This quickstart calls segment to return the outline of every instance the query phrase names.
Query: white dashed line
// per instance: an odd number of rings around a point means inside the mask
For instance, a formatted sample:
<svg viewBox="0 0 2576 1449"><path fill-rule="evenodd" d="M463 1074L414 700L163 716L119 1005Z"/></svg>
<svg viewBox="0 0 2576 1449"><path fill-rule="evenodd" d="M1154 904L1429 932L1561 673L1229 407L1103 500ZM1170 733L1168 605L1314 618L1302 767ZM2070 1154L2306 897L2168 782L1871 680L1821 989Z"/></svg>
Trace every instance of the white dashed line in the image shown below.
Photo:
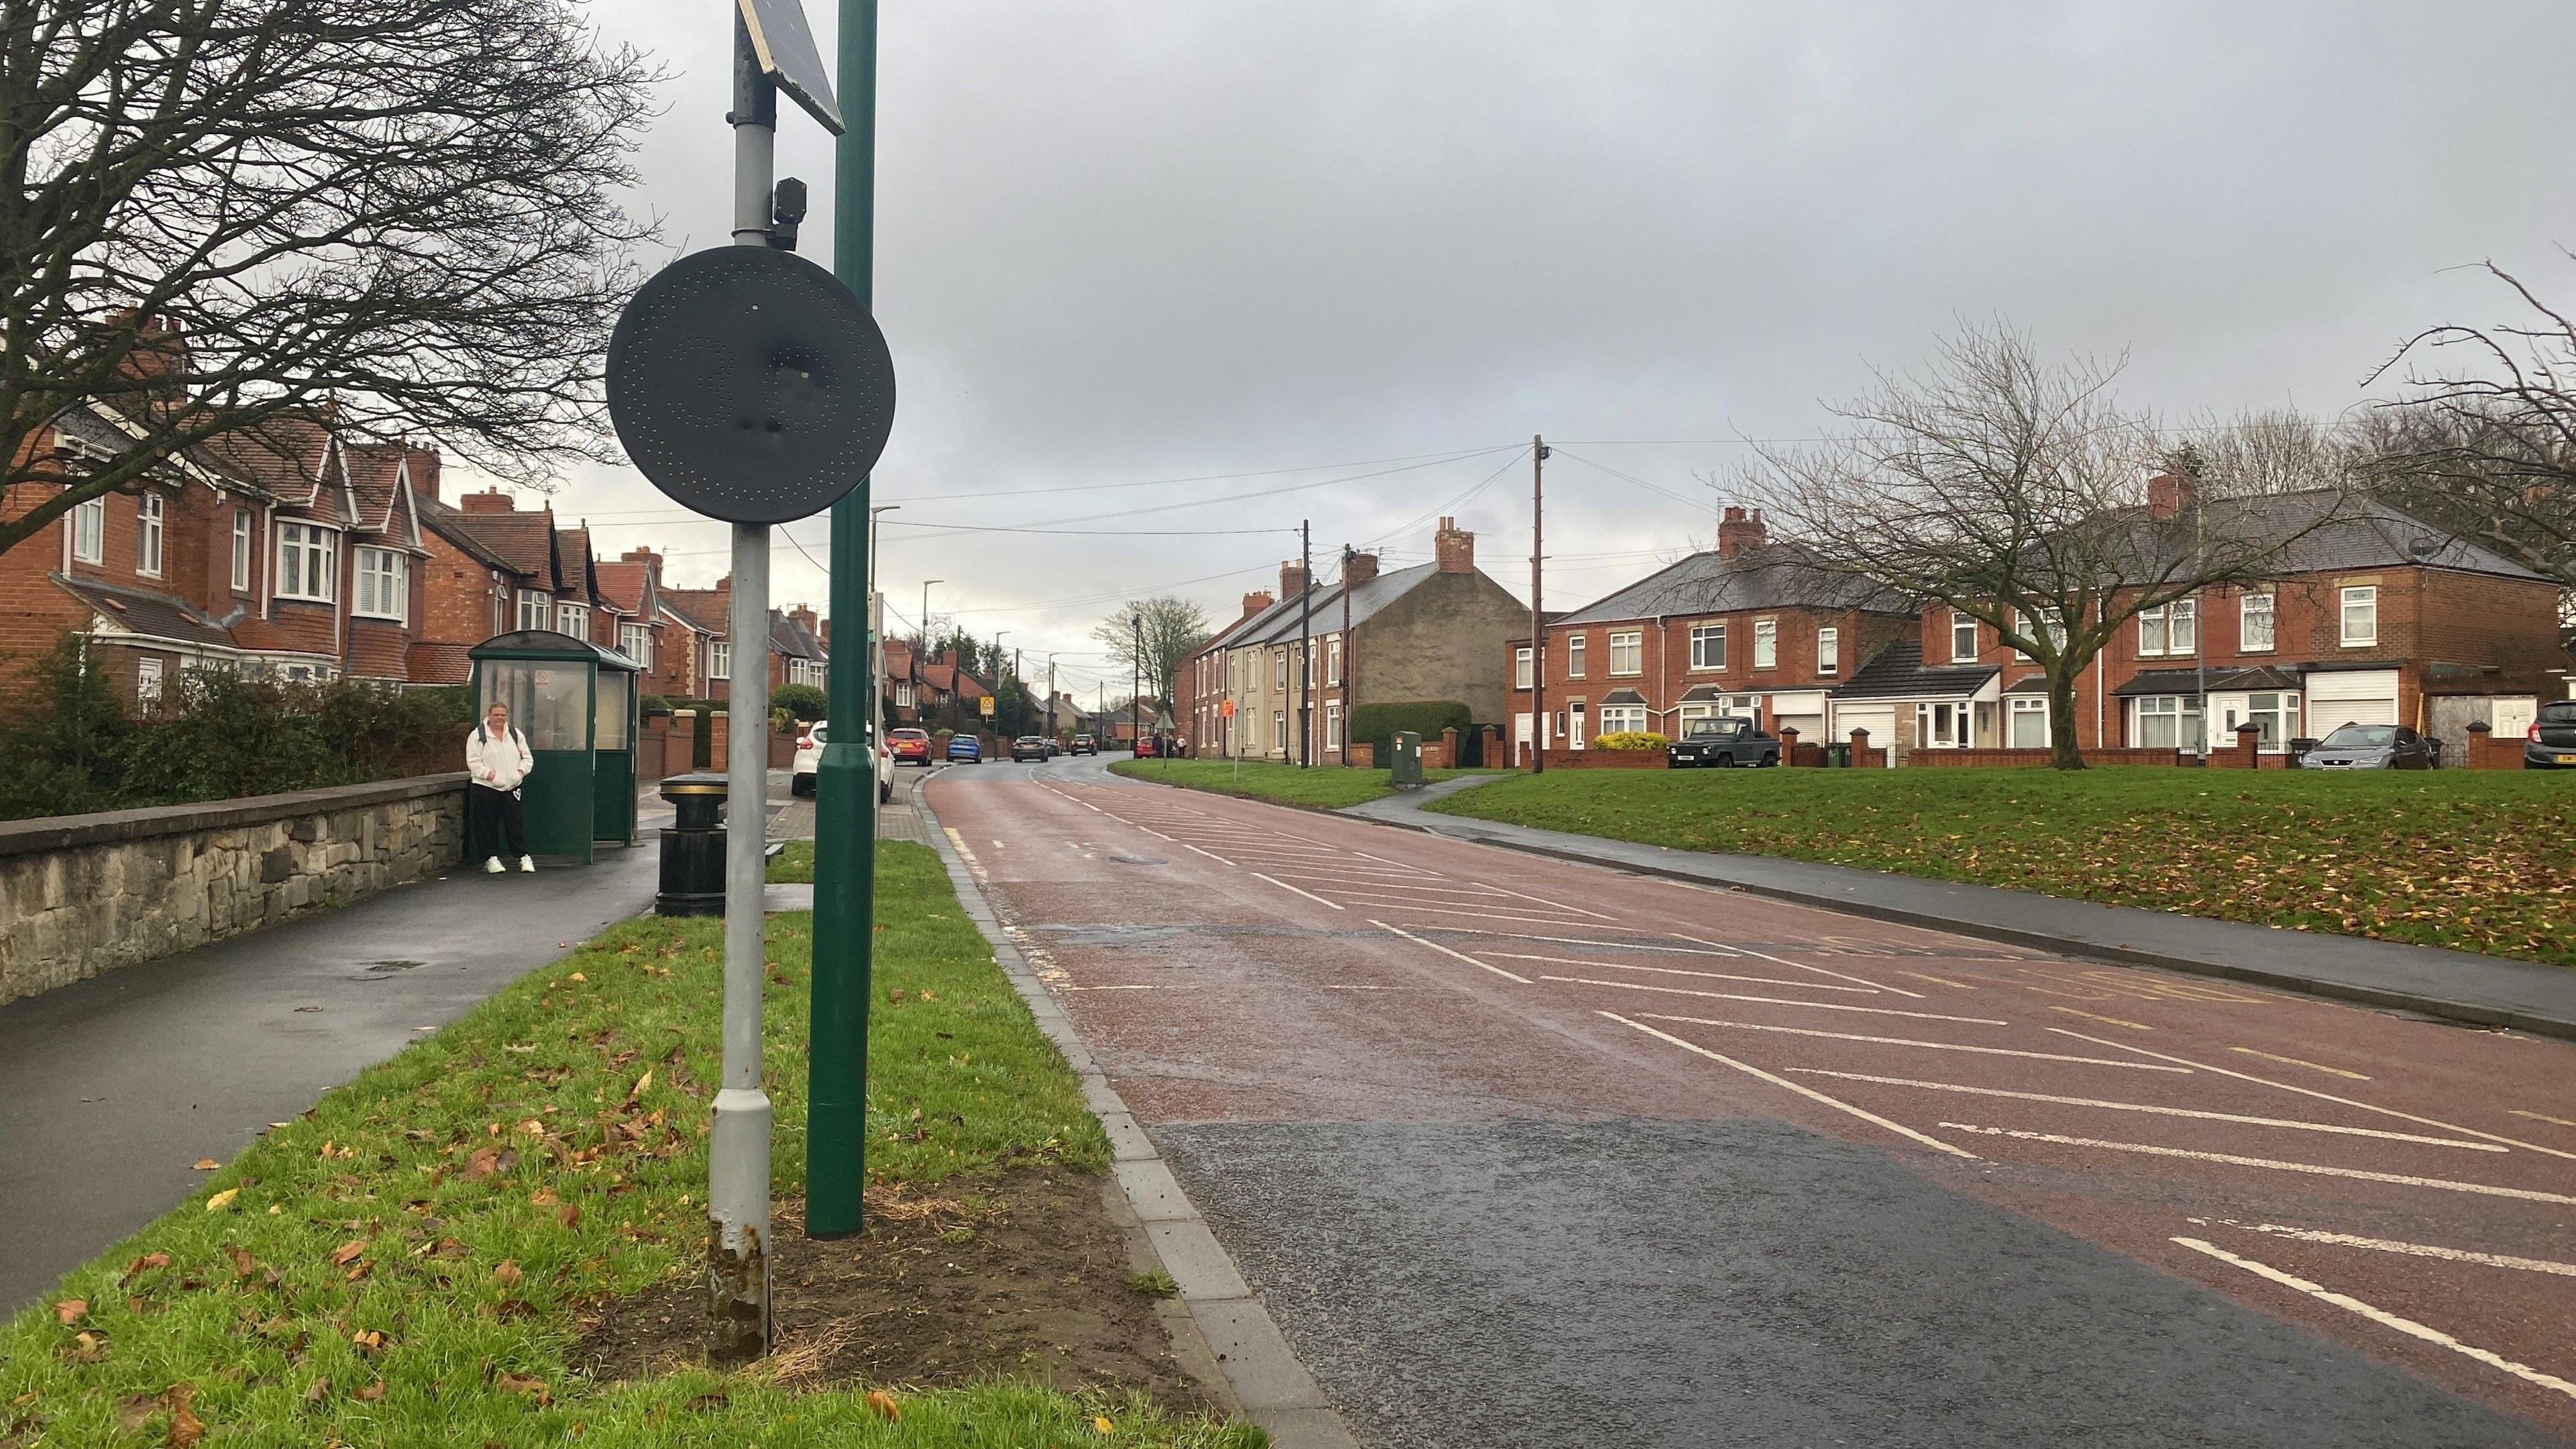
<svg viewBox="0 0 2576 1449"><path fill-rule="evenodd" d="M1341 905L1317 896L1258 871L1248 872L1255 878L1260 879L1310 900L1336 910L1346 909Z"/></svg>
<svg viewBox="0 0 2576 1449"><path fill-rule="evenodd" d="M1835 971L1807 963L1791 961L1748 947L1725 945L1675 931L1674 935L1681 939L1771 961L1777 964L1853 982L1916 999L1925 999L1922 994L1900 987Z"/></svg>

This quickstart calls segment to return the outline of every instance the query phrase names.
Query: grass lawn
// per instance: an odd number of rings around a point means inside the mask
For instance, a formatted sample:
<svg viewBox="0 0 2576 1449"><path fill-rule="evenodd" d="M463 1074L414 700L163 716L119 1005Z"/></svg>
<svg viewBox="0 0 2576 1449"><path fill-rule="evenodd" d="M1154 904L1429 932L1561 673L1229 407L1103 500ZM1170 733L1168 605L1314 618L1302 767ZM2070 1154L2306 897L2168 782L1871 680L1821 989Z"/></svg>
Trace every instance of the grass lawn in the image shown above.
<svg viewBox="0 0 2576 1449"><path fill-rule="evenodd" d="M642 919L620 924L343 1087L218 1168L190 1200L84 1267L0 1329L0 1444L11 1445L530 1445L919 1445L1257 1446L1257 1431L1165 1414L1140 1397L1064 1395L1025 1379L896 1394L890 1419L854 1386L796 1392L773 1365L730 1375L694 1368L624 1383L591 1382L575 1367L585 1322L646 1290L688 1278L704 1254L705 1120L717 1071L720 921ZM871 1017L870 1173L896 1191L1044 1163L1082 1174L1105 1170L1111 1151L1060 1056L1038 1031L958 906L935 854L915 844L881 846L876 1001ZM809 915L771 917L766 1077L776 1105L775 1180L789 1190L802 1179Z"/></svg>
<svg viewBox="0 0 2576 1449"><path fill-rule="evenodd" d="M1429 804L1434 811L1688 849L1785 856L2306 930L2337 932L2576 965L2576 775L2536 772L2271 773L2127 767L2068 772L2018 768L1638 772L1564 771L1500 781Z"/></svg>
<svg viewBox="0 0 2576 1449"><path fill-rule="evenodd" d="M1302 770L1284 763L1241 761L1238 779L1236 762L1226 759L1148 759L1115 761L1111 771L1128 777L1249 798L1330 809L1363 803L1396 793L1385 770L1323 766ZM1471 770L1425 770L1426 782L1487 771Z"/></svg>
<svg viewBox="0 0 2576 1449"><path fill-rule="evenodd" d="M769 859L766 880L771 883L813 883L815 842L811 840L791 840L782 843L779 853Z"/></svg>

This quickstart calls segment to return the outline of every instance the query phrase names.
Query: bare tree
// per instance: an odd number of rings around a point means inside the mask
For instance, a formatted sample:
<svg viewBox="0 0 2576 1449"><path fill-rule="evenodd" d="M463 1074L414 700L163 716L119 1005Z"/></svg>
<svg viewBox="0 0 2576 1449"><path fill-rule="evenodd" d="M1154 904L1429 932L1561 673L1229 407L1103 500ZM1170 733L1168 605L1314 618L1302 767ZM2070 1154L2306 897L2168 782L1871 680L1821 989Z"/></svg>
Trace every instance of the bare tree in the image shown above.
<svg viewBox="0 0 2576 1449"><path fill-rule="evenodd" d="M2410 396L2373 412L2355 430L2364 453L2360 478L2376 495L2576 589L2576 322L2545 303L2527 284L2489 262L2484 268L2514 293L2531 315L2525 322L2483 328L2452 324L2430 328L2410 338L2366 380L2373 383L2404 368Z"/></svg>
<svg viewBox="0 0 2576 1449"><path fill-rule="evenodd" d="M1211 633L1204 612L1196 605L1168 595L1129 602L1094 628L1092 637L1102 643L1116 665L1138 671L1149 693L1168 710L1173 702L1177 678L1189 657Z"/></svg>
<svg viewBox="0 0 2576 1449"><path fill-rule="evenodd" d="M634 51L601 49L568 0L0 0L0 460L0 550L21 542L87 498L131 489L162 460L220 439L231 452L261 446L285 419L323 414L360 431L425 434L490 472L527 479L565 455L609 456L598 389L606 332L633 280L627 254L651 229L622 210L633 134L647 116L653 73ZM131 441L117 456L75 466L29 444L53 419L86 402L107 408Z"/></svg>
<svg viewBox="0 0 2576 1449"><path fill-rule="evenodd" d="M2173 476L2174 455L2151 417L2121 408L2112 392L2120 361L2043 362L2026 336L2000 324L1967 328L1942 343L1931 366L1914 374L1881 373L1870 395L1829 409L1851 430L1845 439L1797 448L1761 448L1747 490L1765 500L1769 520L1822 573L1877 582L1978 618L2041 668L2049 701L2052 765L2082 768L2076 733L2075 681L2134 616L2214 585L2256 581L2277 570L2298 539L2340 517L2346 495L2337 488L2278 491L2271 462L2291 449L2248 445L2179 458L2196 476Z"/></svg>

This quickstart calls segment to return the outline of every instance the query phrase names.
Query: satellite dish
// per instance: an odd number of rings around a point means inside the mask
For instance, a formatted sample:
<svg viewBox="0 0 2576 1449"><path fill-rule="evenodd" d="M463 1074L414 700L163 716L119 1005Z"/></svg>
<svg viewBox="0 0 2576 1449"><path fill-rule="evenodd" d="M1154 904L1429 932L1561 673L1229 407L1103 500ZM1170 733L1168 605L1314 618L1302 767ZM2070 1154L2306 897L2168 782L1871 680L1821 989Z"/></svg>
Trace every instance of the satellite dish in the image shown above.
<svg viewBox="0 0 2576 1449"><path fill-rule="evenodd" d="M651 277L622 311L608 347L607 402L617 437L639 470L671 499L703 515L741 524L777 524L819 513L851 490L873 468L890 434L896 398L892 361L880 330L857 298L826 270L796 255L768 247L726 246L688 255Z"/></svg>

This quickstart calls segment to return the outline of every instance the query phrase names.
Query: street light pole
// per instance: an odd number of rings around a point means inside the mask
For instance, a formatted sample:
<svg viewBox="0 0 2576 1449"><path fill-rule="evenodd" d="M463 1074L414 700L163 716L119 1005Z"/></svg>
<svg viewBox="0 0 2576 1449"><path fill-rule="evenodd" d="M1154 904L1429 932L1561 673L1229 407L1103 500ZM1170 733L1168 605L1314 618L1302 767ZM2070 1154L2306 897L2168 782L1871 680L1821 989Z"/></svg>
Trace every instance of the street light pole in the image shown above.
<svg viewBox="0 0 2576 1449"><path fill-rule="evenodd" d="M924 658L928 657L930 618L929 612L930 588L934 584L946 581L942 579L925 579L922 586L922 610L919 620L920 632L919 636L920 646L917 652Z"/></svg>
<svg viewBox="0 0 2576 1449"><path fill-rule="evenodd" d="M1141 626L1141 614L1131 615L1131 628L1133 641L1131 669L1131 746L1141 753L1142 734L1141 729L1141 673L1143 662L1143 650Z"/></svg>
<svg viewBox="0 0 2576 1449"><path fill-rule="evenodd" d="M869 666L869 687L866 706L869 744L872 752L883 747L885 726L884 644L884 594L876 582L883 578L879 568L880 518L884 512L899 511L900 505L878 505L870 507L868 517L868 577L871 586L867 601L869 628L867 655ZM868 763L872 772L876 762L873 752Z"/></svg>

